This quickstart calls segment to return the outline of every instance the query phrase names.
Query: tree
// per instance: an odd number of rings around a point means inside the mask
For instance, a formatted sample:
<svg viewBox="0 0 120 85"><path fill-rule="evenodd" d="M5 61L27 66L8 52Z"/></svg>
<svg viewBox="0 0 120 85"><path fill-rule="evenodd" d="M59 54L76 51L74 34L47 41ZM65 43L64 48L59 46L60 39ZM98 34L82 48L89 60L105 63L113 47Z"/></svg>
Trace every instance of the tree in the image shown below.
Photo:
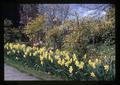
<svg viewBox="0 0 120 85"><path fill-rule="evenodd" d="M39 42L39 41L44 39L43 34L44 28L43 30L44 20L44 16L39 16L35 18L35 19L28 23L27 24L24 29L24 32L29 38L32 43L35 42L33 43L38 42Z"/></svg>
<svg viewBox="0 0 120 85"><path fill-rule="evenodd" d="M31 20L36 18L38 14L38 4L21 4L20 6L20 10L21 22L24 24L26 24Z"/></svg>
<svg viewBox="0 0 120 85"><path fill-rule="evenodd" d="M45 5L39 4L39 13L43 15L43 13L46 17L45 21L46 20L45 24L46 22L45 29L46 27L48 28L52 28L55 27L53 26L57 24L55 23L56 21L60 23L57 25L61 25L62 23L67 17L69 13L69 5L65 4L43 4Z"/></svg>

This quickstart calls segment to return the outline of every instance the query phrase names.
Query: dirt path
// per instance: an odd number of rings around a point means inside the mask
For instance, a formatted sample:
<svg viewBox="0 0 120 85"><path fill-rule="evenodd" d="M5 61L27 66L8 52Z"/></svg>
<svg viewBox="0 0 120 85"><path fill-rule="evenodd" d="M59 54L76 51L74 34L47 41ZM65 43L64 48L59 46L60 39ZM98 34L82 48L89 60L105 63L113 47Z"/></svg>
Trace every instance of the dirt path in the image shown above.
<svg viewBox="0 0 120 85"><path fill-rule="evenodd" d="M32 81L33 80L40 80L36 78L25 73L21 72L15 68L12 67L6 64L4 64L4 80L20 80L18 81L22 80L21 81L27 80L25 81L30 80Z"/></svg>

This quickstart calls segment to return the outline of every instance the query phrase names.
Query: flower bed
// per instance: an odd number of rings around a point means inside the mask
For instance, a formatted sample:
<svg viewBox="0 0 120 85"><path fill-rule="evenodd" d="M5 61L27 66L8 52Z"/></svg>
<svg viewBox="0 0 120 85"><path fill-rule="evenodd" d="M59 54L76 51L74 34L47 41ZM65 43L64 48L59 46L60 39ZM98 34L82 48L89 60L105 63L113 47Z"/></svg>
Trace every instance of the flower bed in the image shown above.
<svg viewBox="0 0 120 85"><path fill-rule="evenodd" d="M60 75L60 76L69 80L114 80L115 76L114 72L115 68L114 63L103 63L102 60L97 58L93 59L89 58L87 54L85 54L82 58L78 58L80 57L74 53L66 51L61 51L58 49L57 49L54 51L51 50L44 47L41 48L35 47L26 46L25 44L13 43L6 43L4 47L4 55L9 58L17 61L20 62L25 65L32 66L34 70L35 69L38 70L42 70L51 74L56 75Z"/></svg>

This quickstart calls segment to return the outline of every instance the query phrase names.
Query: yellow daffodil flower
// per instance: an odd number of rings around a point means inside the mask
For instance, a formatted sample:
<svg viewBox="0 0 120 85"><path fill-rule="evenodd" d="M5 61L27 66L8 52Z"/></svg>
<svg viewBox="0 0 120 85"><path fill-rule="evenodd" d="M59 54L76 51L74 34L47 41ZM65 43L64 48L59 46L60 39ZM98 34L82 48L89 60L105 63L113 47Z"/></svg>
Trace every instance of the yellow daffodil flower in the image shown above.
<svg viewBox="0 0 120 85"><path fill-rule="evenodd" d="M69 55L66 55L65 59L68 60L70 59Z"/></svg>
<svg viewBox="0 0 120 85"><path fill-rule="evenodd" d="M91 77L95 77L95 73L93 72L91 72L90 75Z"/></svg>
<svg viewBox="0 0 120 85"><path fill-rule="evenodd" d="M71 74L73 72L73 68L74 67L70 66L69 71Z"/></svg>
<svg viewBox="0 0 120 85"><path fill-rule="evenodd" d="M33 54L29 53L29 57L30 56Z"/></svg>
<svg viewBox="0 0 120 85"><path fill-rule="evenodd" d="M65 65L67 68L69 66L70 62L66 62Z"/></svg>
<svg viewBox="0 0 120 85"><path fill-rule="evenodd" d="M77 59L75 62L76 67L77 66L79 66L79 61Z"/></svg>
<svg viewBox="0 0 120 85"><path fill-rule="evenodd" d="M26 55L29 53L25 52L25 56Z"/></svg>
<svg viewBox="0 0 120 85"><path fill-rule="evenodd" d="M84 63L82 60L79 65L79 69L83 69Z"/></svg>
<svg viewBox="0 0 120 85"><path fill-rule="evenodd" d="M50 49L50 55L54 54L53 53L52 49L51 51Z"/></svg>
<svg viewBox="0 0 120 85"><path fill-rule="evenodd" d="M90 59L88 62L91 67L96 68L96 63L91 61Z"/></svg>
<svg viewBox="0 0 120 85"><path fill-rule="evenodd" d="M57 62L59 64L61 64L61 58L59 58Z"/></svg>
<svg viewBox="0 0 120 85"><path fill-rule="evenodd" d="M55 52L56 54L60 54L60 50L58 48Z"/></svg>
<svg viewBox="0 0 120 85"><path fill-rule="evenodd" d="M90 60L88 61L89 65L92 61Z"/></svg>
<svg viewBox="0 0 120 85"><path fill-rule="evenodd" d="M50 59L51 63L53 63L53 59L52 58Z"/></svg>
<svg viewBox="0 0 120 85"><path fill-rule="evenodd" d="M41 61L41 65L43 65L43 61Z"/></svg>
<svg viewBox="0 0 120 85"><path fill-rule="evenodd" d="M36 56L37 52L35 52L34 51L33 56Z"/></svg>
<svg viewBox="0 0 120 85"><path fill-rule="evenodd" d="M70 60L71 64L72 62L72 57Z"/></svg>
<svg viewBox="0 0 120 85"><path fill-rule="evenodd" d="M7 50L10 48L6 47Z"/></svg>
<svg viewBox="0 0 120 85"><path fill-rule="evenodd" d="M50 59L50 53L49 55L47 51L46 53L45 51L44 56L47 60L47 56L49 56Z"/></svg>
<svg viewBox="0 0 120 85"><path fill-rule="evenodd" d="M10 53L10 51L8 51L7 54L8 56Z"/></svg>
<svg viewBox="0 0 120 85"><path fill-rule="evenodd" d="M104 68L107 72L109 69L109 65L104 65Z"/></svg>
<svg viewBox="0 0 120 85"><path fill-rule="evenodd" d="M24 48L26 47L25 44L22 44L21 47Z"/></svg>
<svg viewBox="0 0 120 85"><path fill-rule="evenodd" d="M20 53L19 49L17 52L18 53Z"/></svg>
<svg viewBox="0 0 120 85"><path fill-rule="evenodd" d="M26 55L23 55L24 58L26 58Z"/></svg>
<svg viewBox="0 0 120 85"><path fill-rule="evenodd" d="M76 54L73 54L73 61L77 60Z"/></svg>
<svg viewBox="0 0 120 85"><path fill-rule="evenodd" d="M17 52L13 49L13 51L12 49L13 53Z"/></svg>
<svg viewBox="0 0 120 85"><path fill-rule="evenodd" d="M57 55L55 55L55 59L58 59L60 57Z"/></svg>
<svg viewBox="0 0 120 85"><path fill-rule="evenodd" d="M64 65L65 61L66 60L62 59L61 64Z"/></svg>
<svg viewBox="0 0 120 85"><path fill-rule="evenodd" d="M95 63L98 64L99 62L98 61L100 60L96 59L95 58Z"/></svg>
<svg viewBox="0 0 120 85"><path fill-rule="evenodd" d="M40 60L43 60L45 58L42 56L40 56Z"/></svg>
<svg viewBox="0 0 120 85"><path fill-rule="evenodd" d="M18 60L18 57L16 57L16 60Z"/></svg>
<svg viewBox="0 0 120 85"><path fill-rule="evenodd" d="M48 60L51 60L51 56L49 54L48 56Z"/></svg>
<svg viewBox="0 0 120 85"><path fill-rule="evenodd" d="M84 59L86 59L87 55L86 53L83 58Z"/></svg>

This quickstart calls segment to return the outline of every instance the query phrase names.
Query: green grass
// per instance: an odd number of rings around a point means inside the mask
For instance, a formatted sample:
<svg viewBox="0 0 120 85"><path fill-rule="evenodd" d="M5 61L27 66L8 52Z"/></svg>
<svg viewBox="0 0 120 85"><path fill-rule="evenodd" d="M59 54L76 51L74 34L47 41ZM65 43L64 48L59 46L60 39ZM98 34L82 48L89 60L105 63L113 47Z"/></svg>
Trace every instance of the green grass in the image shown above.
<svg viewBox="0 0 120 85"><path fill-rule="evenodd" d="M48 73L40 71L41 70L38 71L27 66L28 65L24 66L22 65L13 60L6 57L4 57L4 59L5 63L17 69L22 72L25 72L30 75L34 76L39 79L42 80L64 80L58 76L48 74Z"/></svg>

